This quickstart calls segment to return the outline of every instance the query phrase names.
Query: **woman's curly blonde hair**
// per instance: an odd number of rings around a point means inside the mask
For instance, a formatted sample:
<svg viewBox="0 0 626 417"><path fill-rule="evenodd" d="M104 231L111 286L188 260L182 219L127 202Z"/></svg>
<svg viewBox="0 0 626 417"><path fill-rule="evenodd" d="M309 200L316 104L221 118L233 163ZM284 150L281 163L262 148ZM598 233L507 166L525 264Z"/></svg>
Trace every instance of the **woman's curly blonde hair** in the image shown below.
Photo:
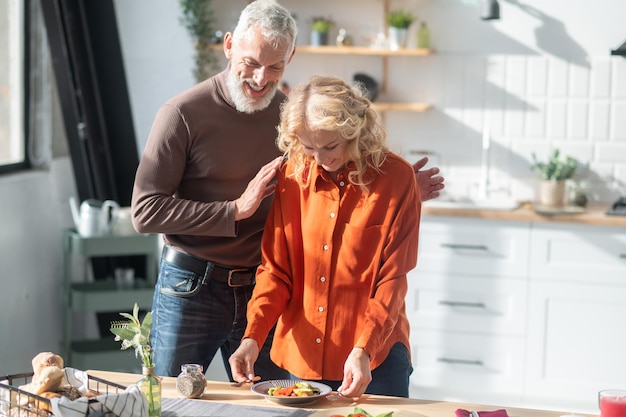
<svg viewBox="0 0 626 417"><path fill-rule="evenodd" d="M351 86L337 76L312 76L308 81L293 88L282 108L277 143L279 149L285 153L295 166L295 177L302 186L308 183L308 170L313 159L306 155L298 136L299 132L322 130L336 132L348 143L346 150L348 160L354 163L354 169L348 173L348 179L352 184L357 185L366 193L373 174L382 172L380 168L385 160L388 151L386 133L378 119L378 115L371 105L360 85ZM370 168L375 171L367 173Z"/></svg>

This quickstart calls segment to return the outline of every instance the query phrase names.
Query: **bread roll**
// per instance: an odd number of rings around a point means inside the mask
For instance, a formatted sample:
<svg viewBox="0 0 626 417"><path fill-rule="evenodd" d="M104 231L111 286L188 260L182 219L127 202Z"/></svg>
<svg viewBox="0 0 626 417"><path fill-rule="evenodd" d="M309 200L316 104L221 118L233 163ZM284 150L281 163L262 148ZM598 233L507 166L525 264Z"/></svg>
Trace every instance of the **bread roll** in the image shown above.
<svg viewBox="0 0 626 417"><path fill-rule="evenodd" d="M45 367L55 366L61 369L65 368L64 367L64 362L61 356L58 355L51 352L41 352L33 358L32 363L33 370L35 375L39 374Z"/></svg>
<svg viewBox="0 0 626 417"><path fill-rule="evenodd" d="M49 412L52 412L52 408L51 404L49 400L53 398L59 398L62 396L59 393L46 391L40 394L39 395L39 396L48 400L48 401L37 400L35 401L35 405L38 409Z"/></svg>
<svg viewBox="0 0 626 417"><path fill-rule="evenodd" d="M21 386L18 388L37 395L43 392L48 391L56 392L61 385L65 374L63 370L55 366L48 366L41 369L39 373L34 375L30 383Z"/></svg>

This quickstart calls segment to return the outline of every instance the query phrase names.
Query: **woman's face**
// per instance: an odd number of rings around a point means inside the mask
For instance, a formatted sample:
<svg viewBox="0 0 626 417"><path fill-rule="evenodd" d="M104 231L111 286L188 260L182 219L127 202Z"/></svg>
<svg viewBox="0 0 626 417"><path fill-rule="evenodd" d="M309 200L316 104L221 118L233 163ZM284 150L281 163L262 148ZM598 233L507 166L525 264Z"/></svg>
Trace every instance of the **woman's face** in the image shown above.
<svg viewBox="0 0 626 417"><path fill-rule="evenodd" d="M299 139L307 156L314 159L318 165L328 172L335 172L339 170L348 162L346 150L349 143L336 132L324 130L305 130L298 134Z"/></svg>

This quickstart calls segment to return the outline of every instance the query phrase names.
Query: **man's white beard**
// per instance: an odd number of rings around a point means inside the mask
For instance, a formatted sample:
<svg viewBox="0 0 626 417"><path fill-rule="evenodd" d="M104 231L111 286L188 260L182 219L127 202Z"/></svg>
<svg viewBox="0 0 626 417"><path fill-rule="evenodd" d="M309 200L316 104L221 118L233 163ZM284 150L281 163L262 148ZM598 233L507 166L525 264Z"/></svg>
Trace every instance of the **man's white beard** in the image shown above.
<svg viewBox="0 0 626 417"><path fill-rule="evenodd" d="M230 71L227 78L227 87L228 89L236 109L241 112L250 114L259 111L263 110L269 106L277 90L277 85L274 85L263 97L258 100L254 100L246 95L243 84L248 81L239 78L234 72Z"/></svg>

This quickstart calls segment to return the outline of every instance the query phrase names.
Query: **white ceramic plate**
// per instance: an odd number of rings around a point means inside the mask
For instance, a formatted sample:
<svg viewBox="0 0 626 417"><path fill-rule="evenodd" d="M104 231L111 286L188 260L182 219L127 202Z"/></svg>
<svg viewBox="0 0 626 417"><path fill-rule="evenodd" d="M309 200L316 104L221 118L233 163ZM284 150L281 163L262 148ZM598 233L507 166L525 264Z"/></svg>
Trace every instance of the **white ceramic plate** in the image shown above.
<svg viewBox="0 0 626 417"><path fill-rule="evenodd" d="M266 398L267 400L286 405L301 405L310 404L331 393L332 389L328 386L319 382L309 381L285 380L270 380L256 383L251 387L251 391ZM297 382L307 382L312 386L320 390L320 394L315 396L297 397L276 396L268 395L268 390L276 386L287 387L292 385Z"/></svg>
<svg viewBox="0 0 626 417"><path fill-rule="evenodd" d="M364 405L359 407L366 411L370 414L374 416L379 414L386 413L393 411L392 417L426 417L425 415L406 410L398 410L391 408L381 408L380 406L372 407ZM316 412L311 415L311 417L329 417L335 415L339 415L346 416L349 414L354 412L354 406L350 407L339 407L325 410L321 410Z"/></svg>

